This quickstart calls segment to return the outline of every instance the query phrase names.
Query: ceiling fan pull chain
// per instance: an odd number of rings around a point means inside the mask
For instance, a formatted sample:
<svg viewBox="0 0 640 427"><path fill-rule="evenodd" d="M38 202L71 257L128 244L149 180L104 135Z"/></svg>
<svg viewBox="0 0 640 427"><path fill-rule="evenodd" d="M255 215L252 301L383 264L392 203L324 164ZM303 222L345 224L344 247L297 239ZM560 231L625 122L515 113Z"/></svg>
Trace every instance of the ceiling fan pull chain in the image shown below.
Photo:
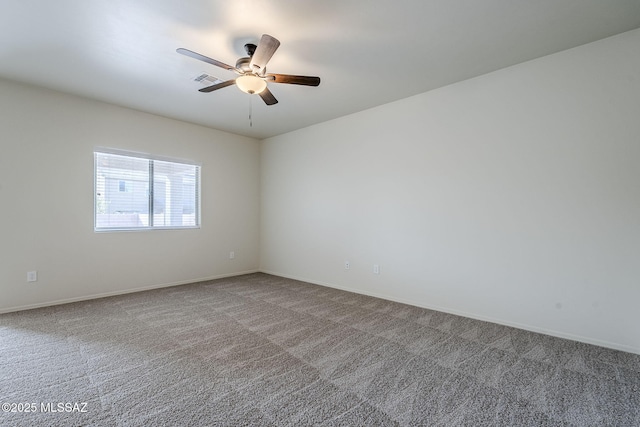
<svg viewBox="0 0 640 427"><path fill-rule="evenodd" d="M249 95L249 122L251 128L252 126L252 97L253 96Z"/></svg>

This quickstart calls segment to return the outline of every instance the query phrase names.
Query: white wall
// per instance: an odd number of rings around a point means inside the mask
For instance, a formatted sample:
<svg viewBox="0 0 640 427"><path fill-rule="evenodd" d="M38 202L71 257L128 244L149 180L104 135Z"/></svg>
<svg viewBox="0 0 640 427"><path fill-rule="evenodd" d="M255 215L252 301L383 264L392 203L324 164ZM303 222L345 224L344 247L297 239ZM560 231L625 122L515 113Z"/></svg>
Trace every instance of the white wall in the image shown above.
<svg viewBox="0 0 640 427"><path fill-rule="evenodd" d="M272 273L589 342L640 353L640 117L640 29L366 111L263 141L261 191L261 270ZM380 275L371 274L373 263L380 264ZM350 271L343 270L344 259L352 262Z"/></svg>
<svg viewBox="0 0 640 427"><path fill-rule="evenodd" d="M259 144L256 140L60 93L0 80L0 311L168 284L182 283L258 270L259 205ZM107 233L94 233L93 225L93 150L97 145L198 161L202 163L202 229ZM38 270L38 282L26 283L26 271ZM229 261L229 253L234 250L236 260Z"/></svg>

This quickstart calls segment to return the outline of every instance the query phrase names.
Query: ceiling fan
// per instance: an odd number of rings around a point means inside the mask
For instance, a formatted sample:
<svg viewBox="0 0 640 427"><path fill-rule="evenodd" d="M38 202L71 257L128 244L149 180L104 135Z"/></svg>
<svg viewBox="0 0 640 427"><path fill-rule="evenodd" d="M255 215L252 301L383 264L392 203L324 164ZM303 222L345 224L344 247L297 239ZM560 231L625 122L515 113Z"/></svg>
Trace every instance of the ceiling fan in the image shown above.
<svg viewBox="0 0 640 427"><path fill-rule="evenodd" d="M238 59L234 67L224 63L184 48L178 48L176 52L237 73L239 77L200 89L199 91L207 93L235 84L242 91L249 94L258 94L268 106L279 103L267 86L267 82L314 86L320 85L320 77L267 73L266 66L280 44L279 40L267 34L263 34L257 46L250 43L243 45L248 56Z"/></svg>

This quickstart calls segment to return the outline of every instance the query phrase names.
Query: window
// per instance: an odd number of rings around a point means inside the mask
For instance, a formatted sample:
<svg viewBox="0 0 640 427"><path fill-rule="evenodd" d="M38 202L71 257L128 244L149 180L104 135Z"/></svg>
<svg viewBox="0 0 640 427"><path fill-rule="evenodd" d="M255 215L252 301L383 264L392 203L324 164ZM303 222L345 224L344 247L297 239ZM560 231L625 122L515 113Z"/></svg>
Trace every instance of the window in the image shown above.
<svg viewBox="0 0 640 427"><path fill-rule="evenodd" d="M196 228L200 226L200 166L191 162L112 150L103 149L94 152L95 170L95 231L180 228Z"/></svg>

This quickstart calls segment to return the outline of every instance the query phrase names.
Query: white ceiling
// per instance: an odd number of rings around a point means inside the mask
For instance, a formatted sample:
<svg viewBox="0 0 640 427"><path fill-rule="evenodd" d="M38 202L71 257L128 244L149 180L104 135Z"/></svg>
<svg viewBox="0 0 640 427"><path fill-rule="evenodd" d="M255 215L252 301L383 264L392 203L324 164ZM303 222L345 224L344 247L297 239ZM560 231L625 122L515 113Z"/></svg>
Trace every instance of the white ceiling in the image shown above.
<svg viewBox="0 0 640 427"><path fill-rule="evenodd" d="M257 138L265 138L400 99L492 71L640 27L640 0L224 0L2 0L0 11L0 76ZM244 54L243 44L257 41L264 32L281 40L281 45L268 65L269 72L321 76L322 82L318 88L270 83L270 89L280 102L267 108L258 96L246 95L233 86L207 94L196 91L203 86L191 80L203 72L227 80L235 77L234 73L175 53L181 46L232 65ZM253 128L248 122L250 98L253 110Z"/></svg>

